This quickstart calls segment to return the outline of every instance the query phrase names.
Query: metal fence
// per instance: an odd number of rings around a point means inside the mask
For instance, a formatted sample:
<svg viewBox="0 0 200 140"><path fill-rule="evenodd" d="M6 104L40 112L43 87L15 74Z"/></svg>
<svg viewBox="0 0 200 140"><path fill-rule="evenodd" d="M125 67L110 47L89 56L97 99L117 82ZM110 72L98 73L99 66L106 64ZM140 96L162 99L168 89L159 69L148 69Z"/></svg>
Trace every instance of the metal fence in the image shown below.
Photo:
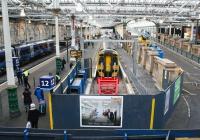
<svg viewBox="0 0 200 140"><path fill-rule="evenodd" d="M0 128L0 139L3 140L42 140L46 139L51 140L92 140L131 140L144 139L165 140L179 138L184 137L195 138L199 138L200 136L200 130L139 130L111 129L106 129L102 130L98 129L76 130L71 129L67 130L56 130L38 129L34 129L14 128Z"/></svg>
<svg viewBox="0 0 200 140"><path fill-rule="evenodd" d="M196 62L196 63L200 64L200 56L198 56L184 50L171 45L165 42L163 42L156 38L151 38L153 41L154 39L154 41L159 43L165 47L169 48L170 49L183 56L191 60L192 61Z"/></svg>

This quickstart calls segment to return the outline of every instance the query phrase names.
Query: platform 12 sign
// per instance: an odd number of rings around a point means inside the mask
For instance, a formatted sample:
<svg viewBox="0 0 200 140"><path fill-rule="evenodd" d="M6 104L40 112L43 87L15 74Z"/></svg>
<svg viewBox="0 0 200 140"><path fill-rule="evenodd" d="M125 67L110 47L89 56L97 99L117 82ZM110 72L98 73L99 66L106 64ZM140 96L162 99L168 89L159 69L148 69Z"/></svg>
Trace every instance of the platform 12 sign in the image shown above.
<svg viewBox="0 0 200 140"><path fill-rule="evenodd" d="M55 80L54 76L47 76L49 75L40 77L40 88L44 89L49 90L53 89L55 86Z"/></svg>

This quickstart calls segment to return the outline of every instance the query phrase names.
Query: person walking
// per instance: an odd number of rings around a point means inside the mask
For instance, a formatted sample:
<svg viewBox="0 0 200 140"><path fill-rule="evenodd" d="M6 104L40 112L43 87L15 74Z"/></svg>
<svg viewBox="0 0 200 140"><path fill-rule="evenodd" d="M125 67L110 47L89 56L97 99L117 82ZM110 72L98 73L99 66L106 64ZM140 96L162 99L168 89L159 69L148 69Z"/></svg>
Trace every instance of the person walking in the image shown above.
<svg viewBox="0 0 200 140"><path fill-rule="evenodd" d="M29 72L30 71L26 70L23 72L23 76L25 88L31 88L31 87L28 81Z"/></svg>
<svg viewBox="0 0 200 140"><path fill-rule="evenodd" d="M17 73L18 85L22 85L21 84L23 85L23 73L21 69L19 68L17 71Z"/></svg>
<svg viewBox="0 0 200 140"><path fill-rule="evenodd" d="M28 88L25 88L24 92L23 93L23 97L25 109L26 113L29 109L30 107L30 105L32 102L31 93Z"/></svg>
<svg viewBox="0 0 200 140"><path fill-rule="evenodd" d="M61 79L59 75L58 74L57 72L55 76L56 84L58 84L59 83Z"/></svg>
<svg viewBox="0 0 200 140"><path fill-rule="evenodd" d="M66 62L63 56L62 63L62 71L65 67Z"/></svg>
<svg viewBox="0 0 200 140"><path fill-rule="evenodd" d="M44 100L44 94L42 89L38 86L35 90L34 94L37 98L38 99L38 103L40 103L40 100Z"/></svg>
<svg viewBox="0 0 200 140"><path fill-rule="evenodd" d="M36 108L35 104L33 102L30 106L30 109L28 113L28 117L27 122L28 120L31 124L31 128L38 128L38 122L40 114L40 113Z"/></svg>

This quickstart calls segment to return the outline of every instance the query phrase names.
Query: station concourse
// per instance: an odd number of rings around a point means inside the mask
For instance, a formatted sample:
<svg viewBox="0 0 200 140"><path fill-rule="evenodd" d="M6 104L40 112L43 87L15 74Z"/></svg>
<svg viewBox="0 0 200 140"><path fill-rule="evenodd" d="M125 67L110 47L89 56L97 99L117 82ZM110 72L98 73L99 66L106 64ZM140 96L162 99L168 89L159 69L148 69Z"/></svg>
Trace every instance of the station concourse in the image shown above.
<svg viewBox="0 0 200 140"><path fill-rule="evenodd" d="M0 39L0 139L22 139L26 140L33 139L57 139L70 140L81 139L90 140L94 139L133 140L137 139L152 140L200 140L200 27L199 23L200 17L200 0L148 0L144 1L130 0L41 0L1 0ZM38 124L38 128L35 128L34 123Z"/></svg>

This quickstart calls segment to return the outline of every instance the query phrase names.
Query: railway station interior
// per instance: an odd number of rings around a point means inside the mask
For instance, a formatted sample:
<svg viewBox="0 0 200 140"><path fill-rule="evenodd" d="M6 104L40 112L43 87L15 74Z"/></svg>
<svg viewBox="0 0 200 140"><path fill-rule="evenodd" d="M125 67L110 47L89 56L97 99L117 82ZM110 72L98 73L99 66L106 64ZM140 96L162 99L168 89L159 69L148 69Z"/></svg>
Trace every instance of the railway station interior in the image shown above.
<svg viewBox="0 0 200 140"><path fill-rule="evenodd" d="M80 140L200 140L200 18L200 0L195 0L0 0L0 7L0 124L0 140Z"/></svg>

